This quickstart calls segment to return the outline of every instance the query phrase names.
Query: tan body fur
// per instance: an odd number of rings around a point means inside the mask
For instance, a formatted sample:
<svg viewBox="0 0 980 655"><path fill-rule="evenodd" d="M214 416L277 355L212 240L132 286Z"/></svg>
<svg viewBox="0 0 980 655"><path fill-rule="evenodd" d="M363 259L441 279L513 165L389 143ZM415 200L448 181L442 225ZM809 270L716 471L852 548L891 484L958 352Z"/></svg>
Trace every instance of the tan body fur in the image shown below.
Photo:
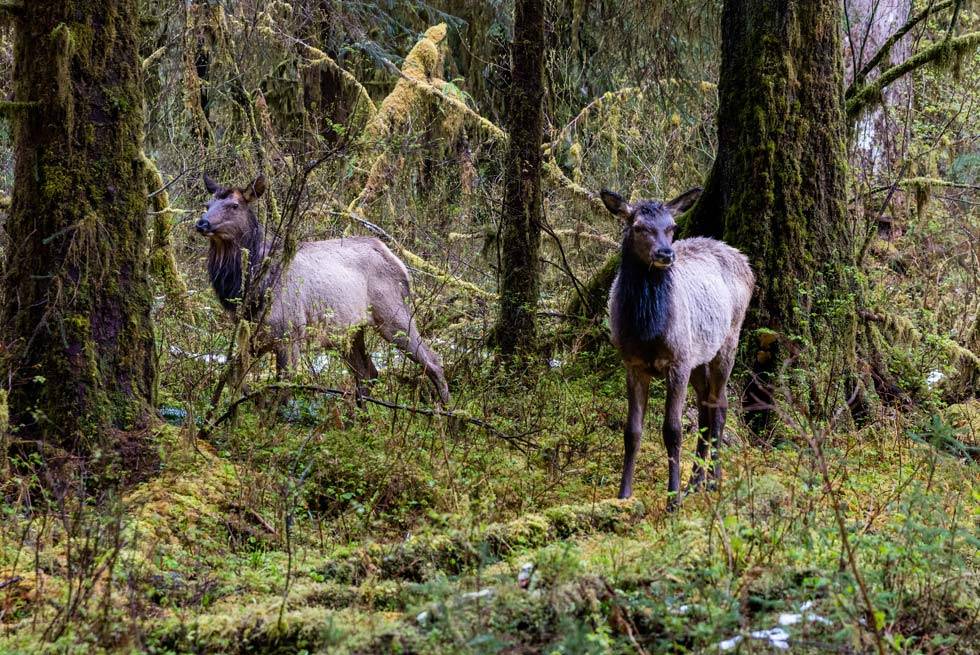
<svg viewBox="0 0 980 655"><path fill-rule="evenodd" d="M378 374L364 349L362 327L374 326L385 339L396 344L425 367L444 400L448 401L448 391L438 358L421 339L409 308L409 273L404 264L377 238L355 237L302 243L274 293L267 320L268 326L276 342L277 359L286 358L285 365L290 368L294 366L307 331L313 329L324 345L338 347L351 339L351 351L348 355L349 364L359 379L370 379Z"/></svg>
<svg viewBox="0 0 980 655"><path fill-rule="evenodd" d="M673 287L670 299L671 315L677 319L670 322L664 338L666 348L659 359L652 351L641 351L627 339L620 339L616 313L613 308L619 277L614 281L610 297L610 327L612 342L623 354L625 364L632 368L645 369L652 375L664 376L672 367L690 370L710 362L721 353L733 353L738 344L740 328L750 301L754 278L746 256L722 242L707 238L697 237L678 241L673 244L677 259L671 270Z"/></svg>

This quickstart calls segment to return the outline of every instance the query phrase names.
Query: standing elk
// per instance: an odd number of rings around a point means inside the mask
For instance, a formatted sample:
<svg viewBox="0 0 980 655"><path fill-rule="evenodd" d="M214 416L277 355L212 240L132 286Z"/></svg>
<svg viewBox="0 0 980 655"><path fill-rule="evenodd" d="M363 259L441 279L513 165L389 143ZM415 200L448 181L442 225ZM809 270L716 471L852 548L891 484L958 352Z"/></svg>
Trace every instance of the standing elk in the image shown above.
<svg viewBox="0 0 980 655"><path fill-rule="evenodd" d="M620 268L609 295L611 339L623 357L627 373L628 397L628 418L624 436L625 455L619 498L630 497L652 376L666 377L667 387L662 437L669 457L668 508L676 509L680 498L681 419L689 382L695 388L698 404L698 456L688 488L699 489L705 482L710 441L711 480L717 480L721 473L718 451L727 413L727 383L732 369L740 330L752 293L755 279L745 255L718 240L698 237L674 242L675 218L694 204L702 190L693 188L667 203L645 200L631 205L618 194L604 190L600 195L605 207L624 222Z"/></svg>
<svg viewBox="0 0 980 655"><path fill-rule="evenodd" d="M379 239L364 237L301 242L288 267L273 278L261 296L271 303L266 312L266 331L255 350L259 352L275 351L278 374L282 377L295 368L306 330L316 328L322 331L324 345L336 346L349 337L349 346L343 357L354 375L359 394L364 392L363 381L377 378L378 372L365 348L364 328L371 325L386 339L423 367L443 403L449 403L450 396L440 359L422 340L409 307L409 274L404 264ZM205 186L212 195L205 213L195 224L196 231L209 238L208 271L211 284L223 307L233 313L241 302L245 276L242 251L247 249L250 270L253 274L270 250L252 206L266 190L266 181L261 175L246 188L223 187L204 175ZM257 312L251 311L249 317L254 319Z"/></svg>

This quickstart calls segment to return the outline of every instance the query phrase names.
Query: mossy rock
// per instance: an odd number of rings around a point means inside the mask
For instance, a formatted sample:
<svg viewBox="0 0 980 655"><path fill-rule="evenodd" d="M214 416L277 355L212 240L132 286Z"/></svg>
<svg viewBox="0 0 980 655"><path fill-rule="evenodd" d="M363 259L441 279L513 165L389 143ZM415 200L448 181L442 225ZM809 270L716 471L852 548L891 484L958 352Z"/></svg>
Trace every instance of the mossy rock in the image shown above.
<svg viewBox="0 0 980 655"><path fill-rule="evenodd" d="M735 488L734 499L741 510L746 510L752 519L764 519L779 514L783 505L787 503L790 497L790 492L775 475L766 474L754 478L750 481L741 481Z"/></svg>

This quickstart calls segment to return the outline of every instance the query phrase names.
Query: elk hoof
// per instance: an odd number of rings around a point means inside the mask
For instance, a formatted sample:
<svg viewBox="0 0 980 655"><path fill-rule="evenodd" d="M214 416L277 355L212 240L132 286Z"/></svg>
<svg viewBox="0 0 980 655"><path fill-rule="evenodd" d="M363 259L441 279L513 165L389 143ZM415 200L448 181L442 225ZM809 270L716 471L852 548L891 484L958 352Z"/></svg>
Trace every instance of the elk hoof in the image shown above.
<svg viewBox="0 0 980 655"><path fill-rule="evenodd" d="M685 488L684 495L696 493L704 490L706 481L706 479L703 471L699 471L692 476Z"/></svg>

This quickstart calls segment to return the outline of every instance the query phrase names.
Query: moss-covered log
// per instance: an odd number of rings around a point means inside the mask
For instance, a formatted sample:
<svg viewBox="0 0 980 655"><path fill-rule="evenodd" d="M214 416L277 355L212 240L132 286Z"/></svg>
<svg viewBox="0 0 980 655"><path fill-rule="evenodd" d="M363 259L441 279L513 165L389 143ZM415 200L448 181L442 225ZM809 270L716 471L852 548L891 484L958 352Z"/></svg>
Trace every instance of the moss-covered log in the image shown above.
<svg viewBox="0 0 980 655"><path fill-rule="evenodd" d="M728 0L724 3L718 120L718 153L703 196L692 212L687 233L719 237L746 252L759 280L746 326L756 382L748 390L750 401L763 407L772 405L772 388L787 356L798 352L805 358L795 360L800 371L809 354L820 353L820 361L835 370L823 370L793 390L801 394L854 369L856 324L853 297L853 247L846 221L846 133L843 101L842 10L839 3L800 3L787 0ZM818 394L810 393L811 408L822 414L828 407L816 407Z"/></svg>
<svg viewBox="0 0 980 655"><path fill-rule="evenodd" d="M18 441L40 443L81 457L100 456L99 469L128 441L118 435L147 425L156 383L153 332L150 319L152 297L148 274L147 186L141 155L143 120L142 73L138 47L138 0L54 0L28 3L16 21L14 100L39 105L14 117L15 175L12 204L7 225L9 240L5 266L4 342L9 349L11 427L18 431Z"/></svg>
<svg viewBox="0 0 980 655"><path fill-rule="evenodd" d="M434 570L456 575L500 559L520 550L537 548L556 540L594 532L619 532L631 527L646 515L646 507L640 500L625 500L610 500L593 503L552 507L539 514L529 514L508 522L493 524L478 532L466 531L416 535L396 545L376 543L368 545L347 556L331 560L323 568L324 577L351 584L360 583L369 573L379 574L386 579L420 580Z"/></svg>

